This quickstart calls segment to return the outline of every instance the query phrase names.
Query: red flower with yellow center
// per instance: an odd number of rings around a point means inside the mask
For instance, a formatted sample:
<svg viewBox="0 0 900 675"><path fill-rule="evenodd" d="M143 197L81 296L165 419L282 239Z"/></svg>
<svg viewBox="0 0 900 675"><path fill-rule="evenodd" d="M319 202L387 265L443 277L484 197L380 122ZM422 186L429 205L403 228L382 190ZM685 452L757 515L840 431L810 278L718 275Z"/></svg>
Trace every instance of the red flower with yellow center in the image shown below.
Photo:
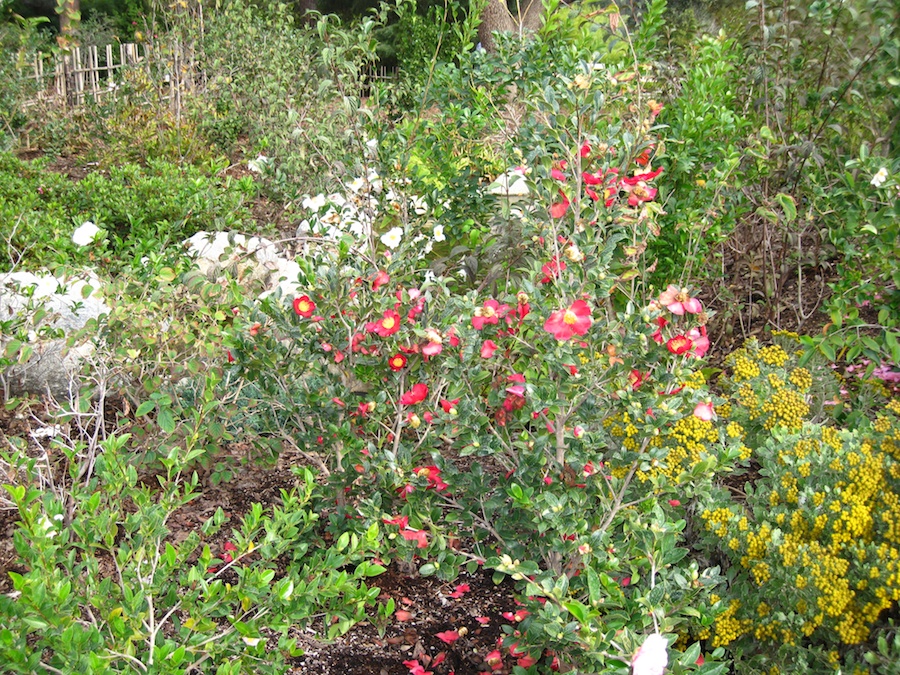
<svg viewBox="0 0 900 675"><path fill-rule="evenodd" d="M401 318L397 312L393 310L386 310L380 320L375 323L374 332L383 337L387 337L398 332L401 326Z"/></svg>
<svg viewBox="0 0 900 675"><path fill-rule="evenodd" d="M567 308L553 312L544 324L544 329L551 333L558 341L567 341L575 335L585 335L592 323L591 310L590 306L583 300L577 300Z"/></svg>
<svg viewBox="0 0 900 675"><path fill-rule="evenodd" d="M670 339L666 344L667 349L674 355L682 355L689 351L693 348L693 343L689 338L684 335L679 335Z"/></svg>
<svg viewBox="0 0 900 675"><path fill-rule="evenodd" d="M395 371L399 371L403 369L407 364L408 360L406 356L402 354L398 353L389 358L388 364L391 370Z"/></svg>
<svg viewBox="0 0 900 675"><path fill-rule="evenodd" d="M302 317L307 318L311 317L316 307L315 303L310 299L308 295L303 295L293 301L293 307L296 314Z"/></svg>

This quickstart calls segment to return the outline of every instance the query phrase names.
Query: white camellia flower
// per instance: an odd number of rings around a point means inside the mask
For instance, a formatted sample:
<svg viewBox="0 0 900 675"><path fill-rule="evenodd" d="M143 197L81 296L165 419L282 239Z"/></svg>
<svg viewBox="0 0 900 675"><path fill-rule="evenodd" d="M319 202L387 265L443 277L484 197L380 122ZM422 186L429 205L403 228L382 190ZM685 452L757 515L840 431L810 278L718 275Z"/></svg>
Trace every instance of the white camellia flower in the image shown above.
<svg viewBox="0 0 900 675"><path fill-rule="evenodd" d="M877 173L873 177L870 182L873 187L879 188L886 181L888 177L888 173L886 167L881 167Z"/></svg>
<svg viewBox="0 0 900 675"><path fill-rule="evenodd" d="M655 633L647 637L632 659L632 675L663 675L665 669L668 662L667 648L669 643L662 635Z"/></svg>
<svg viewBox="0 0 900 675"><path fill-rule="evenodd" d="M326 199L325 195L319 194L314 197L305 197L301 204L305 208L315 212L318 212L326 203Z"/></svg>
<svg viewBox="0 0 900 675"><path fill-rule="evenodd" d="M442 242L446 240L446 238L443 225L439 224L434 227L433 232L433 238L435 242Z"/></svg>
<svg viewBox="0 0 900 675"><path fill-rule="evenodd" d="M265 156L260 154L255 160L250 160L248 163L248 169L252 172L260 174L263 173L267 165L271 164L271 159Z"/></svg>
<svg viewBox="0 0 900 675"><path fill-rule="evenodd" d="M388 232L382 235L380 239L384 245L393 250L398 247L402 239L403 229L399 227L394 227Z"/></svg>
<svg viewBox="0 0 900 675"><path fill-rule="evenodd" d="M72 237L73 242L79 246L86 246L94 242L98 235L103 231L91 221L86 221L74 231Z"/></svg>

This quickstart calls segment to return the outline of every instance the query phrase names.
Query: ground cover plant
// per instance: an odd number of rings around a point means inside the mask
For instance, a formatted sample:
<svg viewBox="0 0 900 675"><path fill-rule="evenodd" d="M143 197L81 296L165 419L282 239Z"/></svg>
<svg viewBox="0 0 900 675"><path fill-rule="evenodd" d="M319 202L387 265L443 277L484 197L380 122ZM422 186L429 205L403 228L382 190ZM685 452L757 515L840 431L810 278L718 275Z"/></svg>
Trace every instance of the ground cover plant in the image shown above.
<svg viewBox="0 0 900 675"><path fill-rule="evenodd" d="M887 67L896 40L886 4L861 0L753 14L775 46L755 50L755 31L681 36L682 63L666 63L666 2L649 2L631 17L613 4L549 5L544 26L533 35L498 35L496 52L472 49L477 16L446 27L460 46L449 59L424 53L408 60L429 66L393 89L365 82L388 6L353 27L328 16L303 27L283 8L229 2L207 14L198 2L159 7L156 44L174 35L204 54L207 83L177 121L161 108L140 108L153 88L135 80L137 95L95 113L101 141L71 143L95 168L56 175L51 160L0 156L7 269L96 270L108 310L68 337L70 346L92 345L80 384L62 398L6 400L2 420L0 660L9 672L298 673L773 673L896 672L900 495L900 351L895 321L897 170L886 135L894 98ZM298 271L276 291L239 256L208 277L185 254L181 242L195 232L247 229L281 238ZM2 365L27 360L54 331L37 301L16 316L2 318ZM827 144L818 136L814 113L822 104L853 145ZM834 288L825 313L802 301L814 269L819 289ZM124 152L136 119L147 126L146 145ZM250 220L281 204L279 228ZM857 121L852 89L874 105ZM846 20L865 5L882 23ZM790 97L800 85L820 93L798 104ZM83 128L86 119L68 118L66 135ZM754 105L741 94L767 84ZM847 49L835 58L823 34ZM784 329L813 324L811 336Z"/></svg>

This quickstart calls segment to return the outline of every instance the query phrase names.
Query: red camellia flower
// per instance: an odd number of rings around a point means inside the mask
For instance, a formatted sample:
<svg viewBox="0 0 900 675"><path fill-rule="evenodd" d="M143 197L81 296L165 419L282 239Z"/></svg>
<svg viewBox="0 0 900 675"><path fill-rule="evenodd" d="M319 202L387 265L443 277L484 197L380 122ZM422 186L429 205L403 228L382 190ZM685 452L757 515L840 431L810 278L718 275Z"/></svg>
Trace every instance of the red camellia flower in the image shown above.
<svg viewBox="0 0 900 675"><path fill-rule="evenodd" d="M308 295L303 295L293 301L293 307L296 314L302 317L307 318L311 317L316 308L315 303L310 299Z"/></svg>
<svg viewBox="0 0 900 675"><path fill-rule="evenodd" d="M402 529L408 528L408 516L402 515L389 519L382 518L384 524L398 525Z"/></svg>
<svg viewBox="0 0 900 675"><path fill-rule="evenodd" d="M632 369L629 375L629 381L631 385L633 390L637 390L642 384L644 380L644 376L641 372L635 369Z"/></svg>
<svg viewBox="0 0 900 675"><path fill-rule="evenodd" d="M504 304L502 305L497 301L493 299L489 299L484 302L482 307L476 309L471 320L473 328L480 330L487 324L498 324L500 318L502 318L509 312L509 306Z"/></svg>
<svg viewBox="0 0 900 675"><path fill-rule="evenodd" d="M486 359L492 357L498 347L493 340L486 340L483 344L481 349L480 356Z"/></svg>
<svg viewBox="0 0 900 675"><path fill-rule="evenodd" d="M388 362L390 369L396 372L402 370L406 366L408 361L406 356L402 354L398 353L391 357Z"/></svg>
<svg viewBox="0 0 900 675"><path fill-rule="evenodd" d="M460 398L450 400L446 399L440 399L440 405L444 412L444 413L449 414L455 409L455 406L460 402Z"/></svg>
<svg viewBox="0 0 900 675"><path fill-rule="evenodd" d="M503 668L503 656L499 650L494 650L485 655L485 663L490 666L491 670L499 670Z"/></svg>
<svg viewBox="0 0 900 675"><path fill-rule="evenodd" d="M422 383L418 383L413 385L412 389L404 393L401 397L400 401L402 405L413 405L425 400L428 394L428 387Z"/></svg>
<svg viewBox="0 0 900 675"><path fill-rule="evenodd" d="M426 548L428 545L427 533L422 530L417 530L409 528L400 531L401 536L405 539L411 541L417 541L417 548Z"/></svg>
<svg viewBox="0 0 900 675"><path fill-rule="evenodd" d="M386 310L381 319L374 324L372 331L383 337L387 337L398 332L401 326L401 318L397 312L393 310Z"/></svg>
<svg viewBox="0 0 900 675"><path fill-rule="evenodd" d="M567 341L575 335L585 335L592 323L591 310L589 305L583 300L577 300L567 308L553 312L544 324L544 329L551 333L558 341Z"/></svg>
<svg viewBox="0 0 900 675"><path fill-rule="evenodd" d="M372 288L375 292L383 285L388 283L390 279L389 275L383 271L378 271L375 277L372 284Z"/></svg>
<svg viewBox="0 0 900 675"><path fill-rule="evenodd" d="M550 215L552 218L559 219L564 216L570 204L570 202L566 195L560 191L560 195L562 196L562 200L552 204L549 210Z"/></svg>
<svg viewBox="0 0 900 675"><path fill-rule="evenodd" d="M441 471L437 466L431 465L432 466L419 467L413 470L419 477L425 477L429 484L428 487L432 488L438 491L442 491L450 486L441 479Z"/></svg>
<svg viewBox="0 0 900 675"><path fill-rule="evenodd" d="M674 355L682 355L689 351L693 348L693 343L686 335L679 335L670 339L666 344L667 349Z"/></svg>
<svg viewBox="0 0 900 675"><path fill-rule="evenodd" d="M566 263L558 260L555 255L549 262L544 264L541 269L544 276L541 280L541 283L548 283L559 276L560 272L566 269Z"/></svg>

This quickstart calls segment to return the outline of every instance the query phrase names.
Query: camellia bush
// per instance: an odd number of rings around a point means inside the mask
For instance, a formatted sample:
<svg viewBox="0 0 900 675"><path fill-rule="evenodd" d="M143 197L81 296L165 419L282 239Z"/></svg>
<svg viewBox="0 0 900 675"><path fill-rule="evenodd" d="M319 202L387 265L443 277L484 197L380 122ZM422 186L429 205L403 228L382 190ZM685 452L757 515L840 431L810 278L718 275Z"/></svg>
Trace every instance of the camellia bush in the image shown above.
<svg viewBox="0 0 900 675"><path fill-rule="evenodd" d="M333 484L333 503L327 507L334 528L383 526L396 547L382 556L452 580L462 566L492 568L498 580L508 575L520 584L523 605L512 615L502 649L485 656L487 665L625 672L646 634L682 640L672 652L673 671L721 672L724 667L689 638L715 621L709 594L722 581L718 570L689 557L684 538L688 503L711 490L716 475L732 470L749 451L716 420L715 401L699 368L710 344L702 304L689 290L675 286L654 290L641 284L642 249L657 232L654 180L659 174L643 152L654 143L652 126L659 107L640 95L639 63L606 62L602 53L578 52L563 61L570 69L545 80L520 138L521 175L531 196L514 204L483 189L475 196L514 224L516 265L484 285L465 277L438 276L428 267L445 235L430 218L402 177L368 175L349 196L313 199L307 251L296 295L247 304L237 314L227 345L234 369L258 394L257 409L269 426L266 433L303 452ZM342 220L346 203L378 202L369 219ZM610 87L617 105L603 108Z"/></svg>

